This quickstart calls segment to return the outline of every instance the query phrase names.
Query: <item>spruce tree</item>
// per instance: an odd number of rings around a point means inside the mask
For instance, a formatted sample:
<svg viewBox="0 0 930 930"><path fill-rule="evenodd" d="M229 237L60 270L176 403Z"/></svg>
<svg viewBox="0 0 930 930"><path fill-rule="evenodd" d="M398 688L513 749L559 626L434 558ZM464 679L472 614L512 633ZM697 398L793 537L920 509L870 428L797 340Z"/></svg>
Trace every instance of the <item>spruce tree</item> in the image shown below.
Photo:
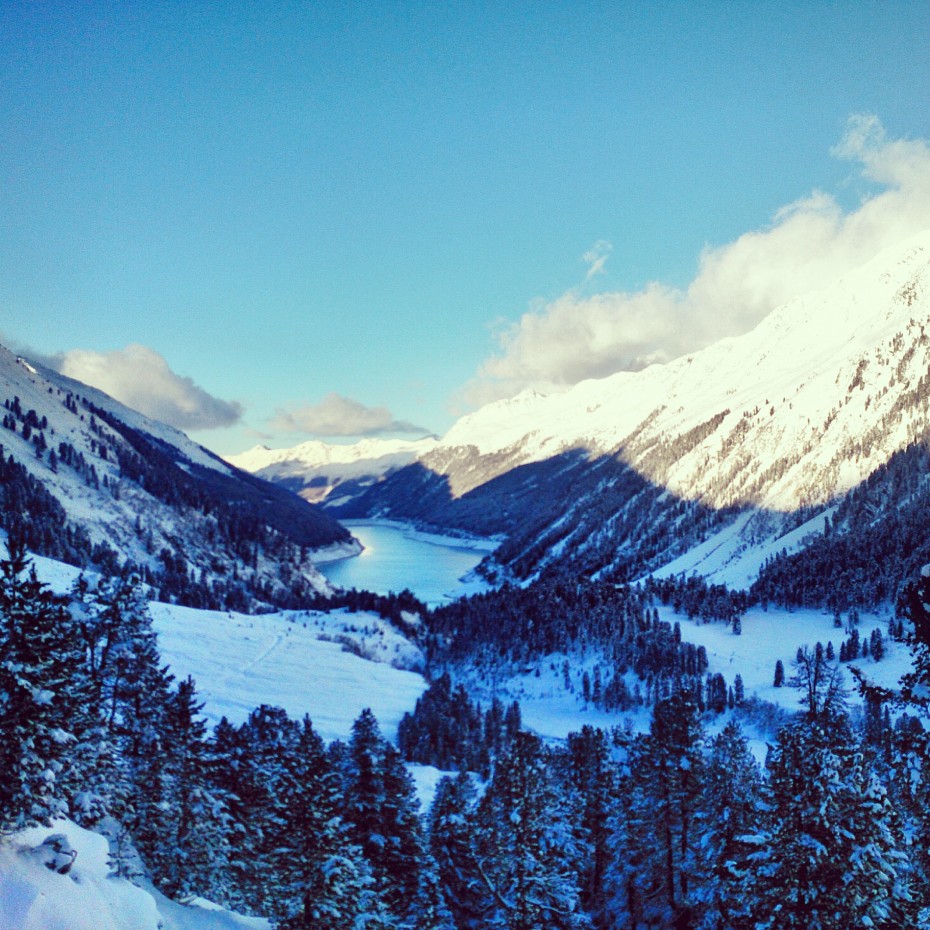
<svg viewBox="0 0 930 930"><path fill-rule="evenodd" d="M386 802L383 772L384 756L386 745L372 710L365 708L353 724L352 733L348 748L348 776L345 788L344 815L348 824L351 839L361 850L379 880L385 876L384 853L386 839L383 830L382 812Z"/></svg>
<svg viewBox="0 0 930 930"><path fill-rule="evenodd" d="M607 876L611 860L610 845L611 841L610 818L616 795L616 767L611 760L610 746L605 731L585 725L580 732L568 734L569 779L580 800L580 825L584 842L584 855L581 862L580 885L582 907L592 918L595 927L607 927L609 923L607 900Z"/></svg>
<svg viewBox="0 0 930 930"><path fill-rule="evenodd" d="M706 761L697 826L700 837L699 877L695 897L699 903L697 910L702 914L702 927L729 927L751 911L752 905L746 900L745 887L757 846L752 839L766 825L762 775L738 724L732 720L711 742Z"/></svg>
<svg viewBox="0 0 930 930"><path fill-rule="evenodd" d="M141 833L146 839L142 851L152 869L155 880L168 894L177 897L199 894L224 903L229 900L227 811L220 791L213 785L211 756L206 736L206 724L201 716L202 704L197 700L194 682L188 676L169 698L161 730L164 761L161 810L158 834L153 834L146 823Z"/></svg>
<svg viewBox="0 0 930 930"><path fill-rule="evenodd" d="M420 887L420 875L425 849L419 814L419 804L412 779L399 754L391 745L386 744L382 761L382 775L385 801L381 811L381 833L384 839L379 867L383 872L385 902L394 914L403 919L409 918Z"/></svg>
<svg viewBox="0 0 930 930"><path fill-rule="evenodd" d="M456 930L456 926L447 902L445 890L439 877L437 863L426 854L421 862L419 873L419 885L412 909L412 917L409 923L411 930Z"/></svg>
<svg viewBox="0 0 930 930"><path fill-rule="evenodd" d="M438 783L428 818L429 851L436 867L440 883L456 927L463 927L477 924L489 908L489 891L481 873L477 857L477 828L475 822L475 808L477 804L477 791L469 774L463 770L455 777L445 777Z"/></svg>
<svg viewBox="0 0 930 930"><path fill-rule="evenodd" d="M81 781L79 739L87 734L73 732L81 717L80 704L86 697L86 680L73 626L64 601L39 582L22 542L10 534L7 559L0 560L0 773L0 830L5 831L42 823L68 811L68 795Z"/></svg>
<svg viewBox="0 0 930 930"><path fill-rule="evenodd" d="M489 907L483 926L513 930L569 929L587 926L588 921L580 908L578 881L580 850L573 824L565 807L565 800L556 790L550 779L541 742L535 735L522 731L516 733L509 750L498 759L492 780L478 807L477 861L480 876L487 886Z"/></svg>
<svg viewBox="0 0 930 930"><path fill-rule="evenodd" d="M616 822L615 857L619 864L618 873L614 878L614 908L623 920L641 920L661 926L688 925L699 873L698 850L699 833L697 821L703 780L702 731L696 699L689 693L680 690L656 704L649 734L636 740L630 748L628 785L624 789L625 816Z"/></svg>
<svg viewBox="0 0 930 930"><path fill-rule="evenodd" d="M247 911L279 918L286 913L288 877L281 867L282 855L289 856L292 843L290 804L298 789L293 775L301 728L281 708L262 705L254 710L236 734L225 728L214 741L220 767L220 784L234 795L229 801L232 817L231 826L239 840L235 845L230 862L232 882Z"/></svg>
<svg viewBox="0 0 930 930"><path fill-rule="evenodd" d="M746 926L767 930L840 930L851 927L873 927L885 930L914 925L914 902L906 879L909 869L896 828L896 819L884 792L844 716L819 716L785 727L780 733L771 768L772 827L766 833L745 891L752 910Z"/></svg>
<svg viewBox="0 0 930 930"><path fill-rule="evenodd" d="M276 866L282 874L281 930L340 930L368 920L367 926L390 926L391 919L376 890L370 868L358 848L350 843L345 825L339 813L342 803L338 781L322 740L306 716L302 721L295 751L288 761L293 789L287 801L289 828Z"/></svg>

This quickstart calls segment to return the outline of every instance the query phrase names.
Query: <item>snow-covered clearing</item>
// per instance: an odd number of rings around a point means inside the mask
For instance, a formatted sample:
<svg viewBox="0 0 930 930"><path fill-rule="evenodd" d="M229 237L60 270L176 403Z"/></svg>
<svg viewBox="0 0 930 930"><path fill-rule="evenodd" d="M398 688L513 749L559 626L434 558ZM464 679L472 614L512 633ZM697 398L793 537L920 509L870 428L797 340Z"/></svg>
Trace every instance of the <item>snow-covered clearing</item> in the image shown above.
<svg viewBox="0 0 930 930"><path fill-rule="evenodd" d="M722 674L731 688L738 673L742 677L747 701L754 697L788 713L800 710L800 694L789 684L774 688L774 666L780 658L789 679L798 648L832 641L838 655L841 642L849 637L846 628L834 628L832 615L813 609L794 610L752 608L742 617L742 633L737 636L725 622L701 623L659 606L660 618L672 624L680 623L682 640L706 648L709 674ZM557 654L548 656L518 673L493 682L479 681L470 682L477 697L486 702L494 693L504 701L519 700L524 725L550 740L562 740L585 725L608 728L621 725L643 733L650 727L651 707L622 712L605 712L583 701L581 679L585 670L592 671L598 656L590 655L584 659ZM873 629L881 630L886 653L879 663L868 657L841 666L851 711L856 711L863 704L851 669L858 667L869 681L893 689L913 663L907 646L889 639L887 623L893 612L889 609L875 613L862 613L857 627L861 641L867 641ZM729 711L715 717L708 716L706 723L709 734L719 731L730 717ZM563 665L569 659L571 689L566 689ZM757 741L764 757L764 735L759 731ZM747 733L752 734L756 726L746 720Z"/></svg>
<svg viewBox="0 0 930 930"><path fill-rule="evenodd" d="M401 716L412 709L427 683L416 670L422 667L423 655L387 622L372 614L291 612L257 615L204 611L153 602L151 611L163 658L177 677L193 676L204 704L204 713L213 723L225 716L236 724L243 722L253 708L263 703L281 707L295 719L309 713L315 728L327 741L348 738L354 719L368 706L375 714L386 737L393 740Z"/></svg>
<svg viewBox="0 0 930 930"><path fill-rule="evenodd" d="M798 693L789 686L774 688L775 662L780 659L789 678L798 647L806 645L813 648L818 640L826 646L831 640L838 655L841 642L848 638L845 616L843 628L834 628L832 615L811 608L788 611L771 608L767 611L757 607L749 610L742 616L742 634L736 635L728 625L720 622L700 623L676 614L669 608L659 608L660 617L668 622L681 624L682 639L706 648L710 673L721 673L731 686L737 673L742 677L747 698L754 696L791 710L798 709ZM851 704L861 703L851 671L853 667L859 668L872 682L893 688L911 665L910 653L904 645L892 641L888 635L888 621L893 612L887 610L876 613L862 613L857 627L861 640L868 640L873 629L881 630L886 652L879 663L867 657L842 666Z"/></svg>
<svg viewBox="0 0 930 930"><path fill-rule="evenodd" d="M177 680L192 676L204 705L203 714L213 724L225 715L232 723L241 724L255 707L264 704L282 707L293 719L309 714L316 730L328 741L348 738L355 718L367 707L373 710L386 737L394 740L398 723L405 712L411 711L427 684L419 672L423 665L423 654L386 621L371 613L292 611L255 615L221 611L205 611L152 601L150 610L162 657ZM47 558L33 557L39 578L57 592L66 593L80 573L78 569Z"/></svg>

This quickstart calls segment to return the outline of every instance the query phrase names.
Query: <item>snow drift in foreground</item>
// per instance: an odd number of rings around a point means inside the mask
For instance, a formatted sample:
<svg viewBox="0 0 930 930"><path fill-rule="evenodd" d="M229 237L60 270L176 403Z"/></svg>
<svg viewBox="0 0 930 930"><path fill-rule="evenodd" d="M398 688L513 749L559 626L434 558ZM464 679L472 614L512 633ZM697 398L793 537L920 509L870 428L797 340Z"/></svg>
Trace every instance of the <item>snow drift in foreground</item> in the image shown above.
<svg viewBox="0 0 930 930"><path fill-rule="evenodd" d="M184 905L171 901L152 888L138 885L114 875L109 864L109 845L104 837L81 828L67 820L58 820L49 828L34 828L19 833L0 844L0 930L270 930L271 924L266 920L237 915L204 901ZM45 841L57 834L65 839L57 847L73 850L75 854L57 852ZM69 869L61 875L56 869Z"/></svg>

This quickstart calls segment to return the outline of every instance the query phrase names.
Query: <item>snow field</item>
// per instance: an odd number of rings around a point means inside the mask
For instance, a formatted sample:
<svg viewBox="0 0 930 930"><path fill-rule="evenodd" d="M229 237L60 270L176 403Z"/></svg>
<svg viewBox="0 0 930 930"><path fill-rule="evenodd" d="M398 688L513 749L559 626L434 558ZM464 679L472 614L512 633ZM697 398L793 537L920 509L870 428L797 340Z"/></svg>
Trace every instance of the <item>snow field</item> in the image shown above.
<svg viewBox="0 0 930 930"><path fill-rule="evenodd" d="M843 628L834 628L832 616L818 610L804 609L789 611L771 608L767 612L756 606L742 616L742 633L738 636L723 622L697 623L660 606L660 618L671 623L680 622L682 640L706 647L710 674L723 674L730 687L737 673L742 676L746 697L754 696L792 711L799 709L799 693L788 685L776 689L773 684L775 664L779 659L783 662L787 678L791 677L792 665L799 647L806 645L813 648L818 640L825 645L831 640L838 656L841 642L848 638L845 615ZM873 629L881 630L886 651L881 661L876 662L870 657L841 665L851 704L861 703L850 668L859 667L868 678L878 684L893 688L911 665L910 651L902 644L894 642L888 637L888 621L892 614L887 611L871 614L861 614L858 629L861 640L867 640Z"/></svg>
<svg viewBox="0 0 930 930"><path fill-rule="evenodd" d="M299 611L249 616L152 603L151 612L162 656L177 678L193 677L204 705L204 715L214 724L223 716L238 725L261 703L281 707L295 720L308 713L316 731L327 741L349 737L354 720L366 706L373 710L386 737L393 740L402 715L412 709L427 683L416 669L422 668L423 655L387 622L372 614L337 611L329 614Z"/></svg>

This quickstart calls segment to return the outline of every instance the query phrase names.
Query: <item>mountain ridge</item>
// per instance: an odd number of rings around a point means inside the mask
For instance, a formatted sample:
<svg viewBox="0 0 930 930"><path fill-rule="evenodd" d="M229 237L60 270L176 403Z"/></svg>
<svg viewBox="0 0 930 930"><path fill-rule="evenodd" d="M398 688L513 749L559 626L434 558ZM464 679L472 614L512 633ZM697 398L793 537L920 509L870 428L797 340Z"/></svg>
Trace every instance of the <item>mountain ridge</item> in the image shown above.
<svg viewBox="0 0 930 930"><path fill-rule="evenodd" d="M334 520L287 492L236 469L169 426L152 421L95 389L0 349L0 392L4 407L2 442L4 465L0 489L0 517L6 530L23 534L34 551L114 572L128 561L168 599L179 598L191 604L242 607L291 603L329 588L309 555L315 549L338 546L355 552L350 534Z"/></svg>
<svg viewBox="0 0 930 930"><path fill-rule="evenodd" d="M506 533L510 538L489 568L524 579L562 559L575 559L589 573L619 568L649 520L629 518L630 509L653 509L664 540L653 557L638 560L637 571L656 570L733 523L741 512L749 515L728 544L731 563L742 551L777 539L841 500L898 452L927 437L930 388L930 232L923 232L822 289L778 307L752 331L663 365L583 382L556 396L526 393L487 406L459 420L433 450L337 513L347 516L379 515L474 530L467 513L477 511L499 483L507 481L529 499L535 481L538 504L509 522L502 518L481 530ZM426 513L421 505L428 483L443 500ZM570 479L561 484L554 476L561 456ZM547 505L546 497L566 500L560 511ZM629 469L641 480L623 477Z"/></svg>
<svg viewBox="0 0 930 930"><path fill-rule="evenodd" d="M239 454L226 456L226 461L236 467L288 488L307 500L327 507L344 503L432 449L439 440L428 435L417 440L366 438L350 444L334 444L312 439L293 447L273 450L261 444Z"/></svg>

